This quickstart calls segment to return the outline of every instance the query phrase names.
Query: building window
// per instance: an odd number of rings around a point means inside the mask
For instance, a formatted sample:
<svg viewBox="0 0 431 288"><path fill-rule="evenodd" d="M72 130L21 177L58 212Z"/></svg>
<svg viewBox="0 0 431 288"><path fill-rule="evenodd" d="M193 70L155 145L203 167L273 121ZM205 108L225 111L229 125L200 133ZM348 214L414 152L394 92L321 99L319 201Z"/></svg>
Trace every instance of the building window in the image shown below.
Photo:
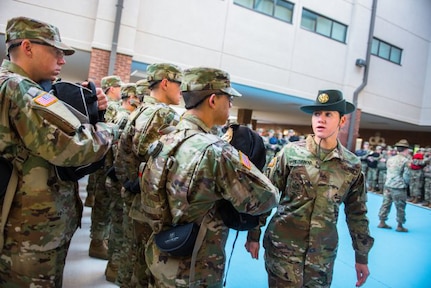
<svg viewBox="0 0 431 288"><path fill-rule="evenodd" d="M247 8L254 10L258 12L278 19L290 23L292 23L294 4L290 2L283 0L234 0L234 3Z"/></svg>
<svg viewBox="0 0 431 288"><path fill-rule="evenodd" d="M389 61L397 64L401 64L402 49L399 48L381 40L373 37L371 53L372 54Z"/></svg>
<svg viewBox="0 0 431 288"><path fill-rule="evenodd" d="M347 26L331 19L315 13L307 9L303 9L301 23L301 27L305 29L325 36L338 41L345 43L346 41L347 30Z"/></svg>

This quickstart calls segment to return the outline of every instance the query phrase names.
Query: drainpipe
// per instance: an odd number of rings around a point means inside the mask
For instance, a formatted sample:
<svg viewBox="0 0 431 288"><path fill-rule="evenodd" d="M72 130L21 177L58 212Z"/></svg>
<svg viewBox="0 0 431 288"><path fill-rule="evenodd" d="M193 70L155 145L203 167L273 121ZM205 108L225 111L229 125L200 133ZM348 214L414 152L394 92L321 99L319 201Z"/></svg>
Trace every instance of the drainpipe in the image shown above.
<svg viewBox="0 0 431 288"><path fill-rule="evenodd" d="M375 24L376 11L377 7L377 0L373 0L372 7L370 23L368 39L368 46L367 48L365 64L363 64L364 68L363 82L360 85L354 92L353 97L353 104L357 107L359 93L364 89L367 84L368 80L371 50ZM351 114L348 132L347 147L351 152L355 148L353 147L354 133L356 118L356 112Z"/></svg>
<svg viewBox="0 0 431 288"><path fill-rule="evenodd" d="M109 62L108 75L113 75L116 61L117 51L118 42L119 32L121 21L122 12L123 4L123 0L118 0L117 4L116 15L115 19L113 36L111 49L110 58Z"/></svg>

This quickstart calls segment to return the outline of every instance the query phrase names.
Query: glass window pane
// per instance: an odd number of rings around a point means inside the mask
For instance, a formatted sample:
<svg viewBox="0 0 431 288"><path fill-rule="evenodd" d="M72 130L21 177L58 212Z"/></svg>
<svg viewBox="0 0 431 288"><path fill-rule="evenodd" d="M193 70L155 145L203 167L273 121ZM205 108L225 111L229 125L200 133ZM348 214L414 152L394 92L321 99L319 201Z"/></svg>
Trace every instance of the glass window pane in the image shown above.
<svg viewBox="0 0 431 288"><path fill-rule="evenodd" d="M292 4L285 2L287 1L282 1L278 0L275 9L274 13L274 17L291 23L292 22L293 6Z"/></svg>
<svg viewBox="0 0 431 288"><path fill-rule="evenodd" d="M302 12L301 27L312 31L315 31L316 27L316 15L304 9L303 10Z"/></svg>
<svg viewBox="0 0 431 288"><path fill-rule="evenodd" d="M331 38L340 41L344 43L346 40L346 35L347 29L344 25L334 22L333 25Z"/></svg>
<svg viewBox="0 0 431 288"><path fill-rule="evenodd" d="M379 41L377 39L373 39L372 42L371 53L375 55L378 55Z"/></svg>
<svg viewBox="0 0 431 288"><path fill-rule="evenodd" d="M272 16L273 14L273 9L274 5L273 0L257 0L255 10Z"/></svg>
<svg viewBox="0 0 431 288"><path fill-rule="evenodd" d="M390 46L387 44L383 42L380 42L379 52L378 55L383 58L388 59L389 59L390 51Z"/></svg>
<svg viewBox="0 0 431 288"><path fill-rule="evenodd" d="M234 3L235 3L248 8L253 9L253 6L254 0L235 0Z"/></svg>
<svg viewBox="0 0 431 288"><path fill-rule="evenodd" d="M322 17L318 17L317 20L316 32L329 37L331 36L331 31L332 21Z"/></svg>
<svg viewBox="0 0 431 288"><path fill-rule="evenodd" d="M394 62L398 64L402 63L401 62L401 50L395 47L392 47L390 57L390 61Z"/></svg>

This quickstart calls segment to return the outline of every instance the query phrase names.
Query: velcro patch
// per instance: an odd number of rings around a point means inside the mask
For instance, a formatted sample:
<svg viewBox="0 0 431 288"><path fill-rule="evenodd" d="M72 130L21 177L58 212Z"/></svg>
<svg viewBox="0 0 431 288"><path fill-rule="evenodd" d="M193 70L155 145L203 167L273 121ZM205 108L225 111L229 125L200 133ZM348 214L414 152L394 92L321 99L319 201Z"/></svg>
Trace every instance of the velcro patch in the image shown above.
<svg viewBox="0 0 431 288"><path fill-rule="evenodd" d="M246 167L246 168L250 170L252 166L251 162L247 156L248 155L246 155L240 151L239 152L239 156L241 164Z"/></svg>
<svg viewBox="0 0 431 288"><path fill-rule="evenodd" d="M34 98L34 102L42 106L47 107L57 102L59 100L54 95L44 92Z"/></svg>

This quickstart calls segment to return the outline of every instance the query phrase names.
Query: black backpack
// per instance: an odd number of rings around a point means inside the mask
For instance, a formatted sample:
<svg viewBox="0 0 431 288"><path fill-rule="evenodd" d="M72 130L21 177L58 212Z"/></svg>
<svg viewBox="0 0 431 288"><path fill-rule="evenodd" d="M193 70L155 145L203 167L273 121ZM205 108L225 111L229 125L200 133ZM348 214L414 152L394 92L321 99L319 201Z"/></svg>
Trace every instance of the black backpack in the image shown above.
<svg viewBox="0 0 431 288"><path fill-rule="evenodd" d="M251 129L246 126L242 126L237 124L231 124L228 129L233 129L228 133L232 133L232 139L227 139L235 148L248 156L251 162L261 171L265 165L266 157L265 146L262 137ZM218 210L225 225L230 228L235 230L242 231L253 229L259 225L259 215L253 215L238 212L229 201L223 199L218 202Z"/></svg>

